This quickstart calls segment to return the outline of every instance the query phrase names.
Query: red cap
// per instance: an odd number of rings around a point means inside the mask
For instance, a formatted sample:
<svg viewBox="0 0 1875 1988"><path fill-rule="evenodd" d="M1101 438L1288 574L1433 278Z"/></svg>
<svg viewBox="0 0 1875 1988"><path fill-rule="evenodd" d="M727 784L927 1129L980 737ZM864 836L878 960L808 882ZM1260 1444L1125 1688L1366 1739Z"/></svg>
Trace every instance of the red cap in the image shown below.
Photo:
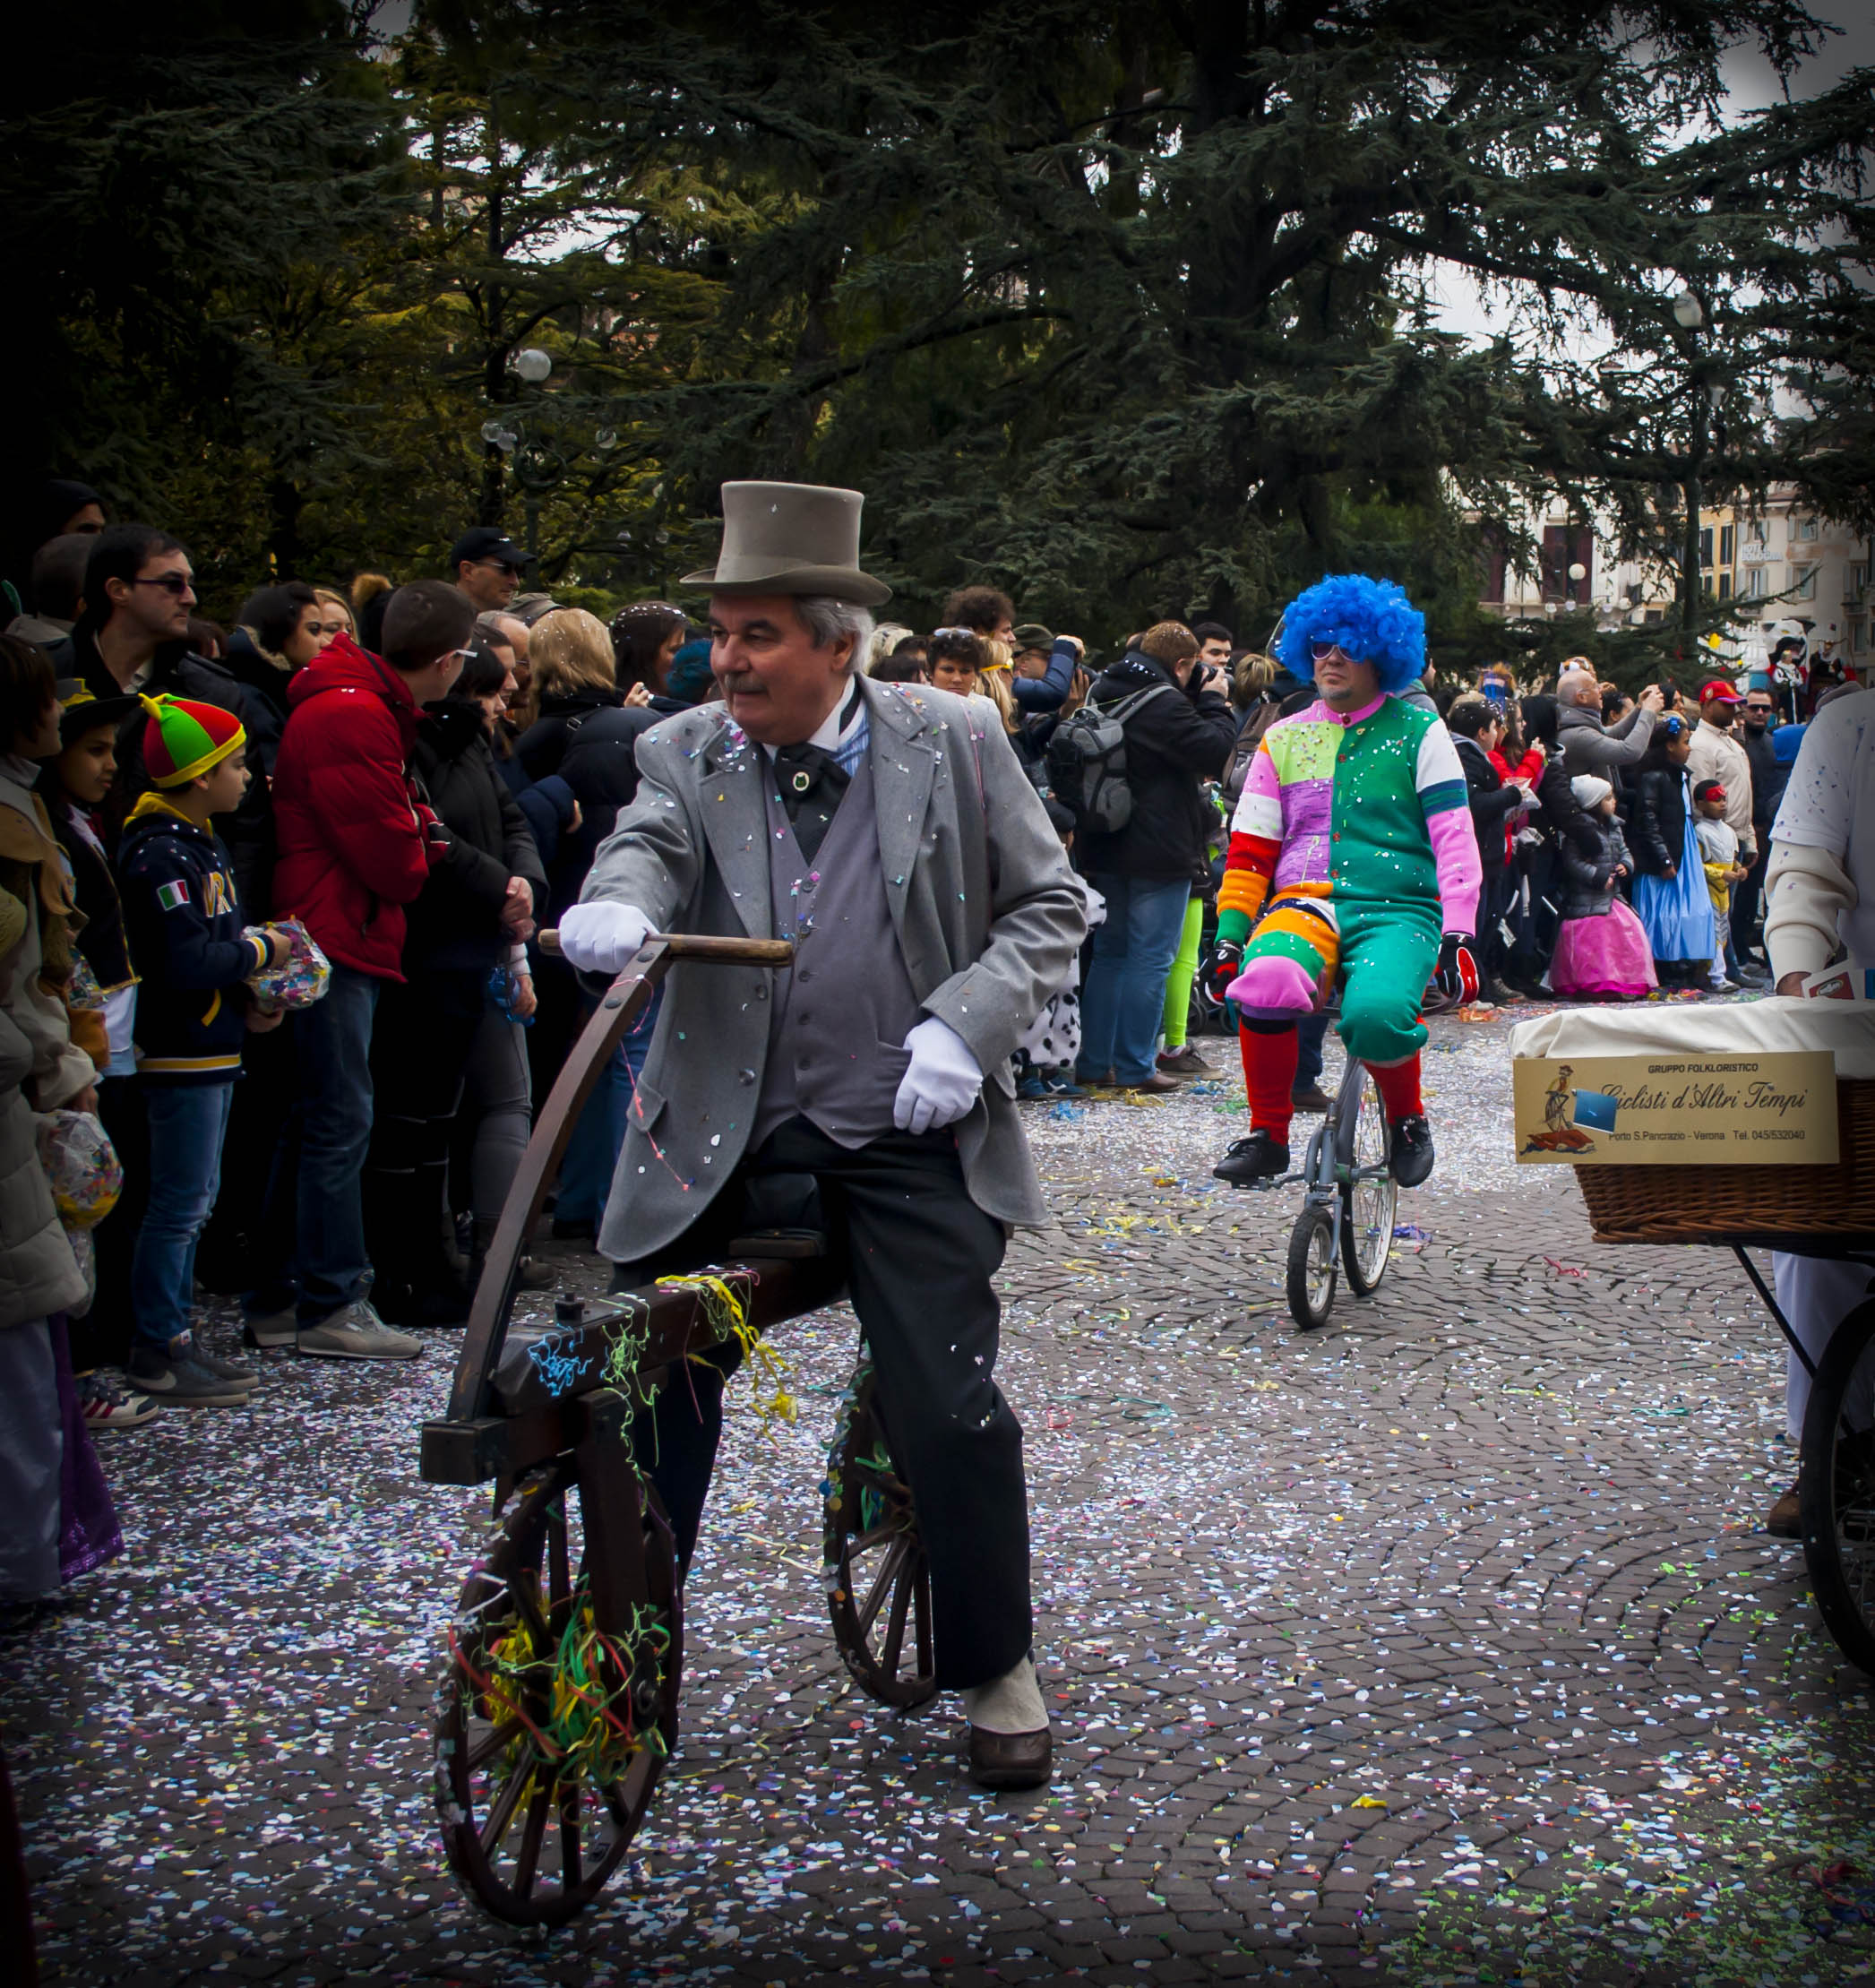
<svg viewBox="0 0 1875 1988"><path fill-rule="evenodd" d="M1745 701L1734 687L1724 678L1708 680L1701 688L1699 700L1702 703L1710 701L1736 704Z"/></svg>
<svg viewBox="0 0 1875 1988"><path fill-rule="evenodd" d="M1728 797L1726 791L1723 785L1716 782L1705 789L1705 798L1724 801Z"/></svg>

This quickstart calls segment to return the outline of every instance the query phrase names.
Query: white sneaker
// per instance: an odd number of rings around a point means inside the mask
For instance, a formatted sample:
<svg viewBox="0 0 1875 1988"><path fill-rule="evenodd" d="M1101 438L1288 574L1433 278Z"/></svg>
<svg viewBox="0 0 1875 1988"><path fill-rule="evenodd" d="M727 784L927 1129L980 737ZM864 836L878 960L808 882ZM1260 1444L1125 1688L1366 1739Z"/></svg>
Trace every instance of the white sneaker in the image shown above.
<svg viewBox="0 0 1875 1988"><path fill-rule="evenodd" d="M406 1360L419 1357L426 1348L422 1340L388 1327L378 1317L367 1301L358 1299L312 1327L298 1330L296 1348L303 1355L356 1360Z"/></svg>

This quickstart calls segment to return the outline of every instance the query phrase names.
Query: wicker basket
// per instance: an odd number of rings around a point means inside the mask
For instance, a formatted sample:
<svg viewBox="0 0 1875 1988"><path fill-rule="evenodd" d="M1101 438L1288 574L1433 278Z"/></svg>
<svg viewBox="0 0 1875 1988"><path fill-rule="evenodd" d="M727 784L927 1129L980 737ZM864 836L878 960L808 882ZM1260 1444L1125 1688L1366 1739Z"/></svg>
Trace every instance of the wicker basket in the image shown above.
<svg viewBox="0 0 1875 1988"><path fill-rule="evenodd" d="M1864 1235L1875 1228L1875 1080L1838 1080L1839 1162L1833 1166L1609 1166L1576 1167L1595 1240L1609 1243L1746 1243L1779 1235Z"/></svg>

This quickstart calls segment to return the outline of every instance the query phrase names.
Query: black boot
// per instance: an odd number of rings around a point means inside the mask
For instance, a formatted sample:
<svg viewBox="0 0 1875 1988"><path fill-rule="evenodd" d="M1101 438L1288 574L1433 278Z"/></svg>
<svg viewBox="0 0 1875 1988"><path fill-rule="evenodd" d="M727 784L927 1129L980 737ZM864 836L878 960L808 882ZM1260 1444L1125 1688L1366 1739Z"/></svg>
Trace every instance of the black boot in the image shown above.
<svg viewBox="0 0 1875 1988"><path fill-rule="evenodd" d="M1270 1132L1258 1128L1231 1145L1224 1158L1213 1170L1213 1175L1235 1186L1251 1186L1270 1181L1289 1172L1290 1156L1288 1145L1277 1141Z"/></svg>
<svg viewBox="0 0 1875 1988"><path fill-rule="evenodd" d="M1393 1178L1401 1186L1416 1187L1432 1175L1435 1159L1434 1144L1428 1122L1423 1114L1402 1118L1392 1129L1389 1165Z"/></svg>
<svg viewBox="0 0 1875 1988"><path fill-rule="evenodd" d="M478 1287L498 1222L496 1218L476 1217L474 1220L474 1248L472 1257L472 1287ZM538 1291L552 1288L557 1280L555 1271L546 1265L538 1264L529 1257L523 1255L517 1269L515 1288L519 1291Z"/></svg>

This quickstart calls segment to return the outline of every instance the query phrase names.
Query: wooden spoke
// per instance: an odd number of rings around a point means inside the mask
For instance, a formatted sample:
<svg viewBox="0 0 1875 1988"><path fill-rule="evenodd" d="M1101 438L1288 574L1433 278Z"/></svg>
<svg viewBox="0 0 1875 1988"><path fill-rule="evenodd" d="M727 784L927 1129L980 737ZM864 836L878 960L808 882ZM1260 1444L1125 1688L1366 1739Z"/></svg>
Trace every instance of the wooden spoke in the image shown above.
<svg viewBox="0 0 1875 1988"><path fill-rule="evenodd" d="M540 1782L529 1805L521 1842L517 1856L512 1882L518 1896L524 1899L531 1894L538 1868L539 1854L554 1793L553 1784Z"/></svg>
<svg viewBox="0 0 1875 1988"><path fill-rule="evenodd" d="M503 1751L524 1729L519 1717L510 1719L490 1728L487 1733L472 1745L467 1757L467 1764L471 1771L484 1764L495 1754Z"/></svg>
<svg viewBox="0 0 1875 1988"><path fill-rule="evenodd" d="M911 1553L908 1542L901 1538L889 1547L858 1617L862 1632L870 1631L882 1605L889 1596L896 1598L899 1579Z"/></svg>
<svg viewBox="0 0 1875 1988"><path fill-rule="evenodd" d="M897 1675L903 1647L907 1620L916 1584L915 1573L911 1578L896 1579L891 1591L891 1606L881 1654L882 1667L891 1674Z"/></svg>
<svg viewBox="0 0 1875 1988"><path fill-rule="evenodd" d="M524 1760L515 1766L489 1810L486 1820L479 1833L479 1838L484 1854L493 1855L505 1837L521 1797L533 1778L533 1763Z"/></svg>

